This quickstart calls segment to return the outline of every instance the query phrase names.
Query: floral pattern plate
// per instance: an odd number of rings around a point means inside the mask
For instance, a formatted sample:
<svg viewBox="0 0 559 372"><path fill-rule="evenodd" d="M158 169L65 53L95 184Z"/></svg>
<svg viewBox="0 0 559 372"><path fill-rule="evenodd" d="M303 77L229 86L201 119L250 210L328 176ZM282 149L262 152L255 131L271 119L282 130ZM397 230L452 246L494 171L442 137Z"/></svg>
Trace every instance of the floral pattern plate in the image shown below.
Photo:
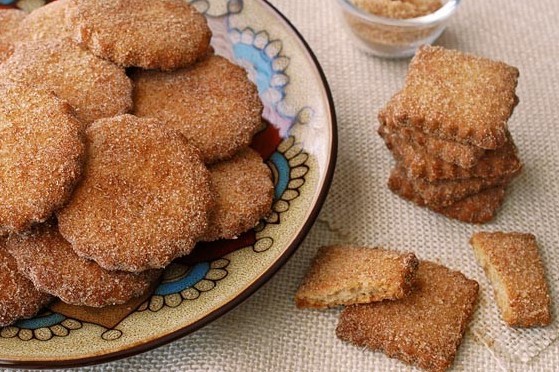
<svg viewBox="0 0 559 372"><path fill-rule="evenodd" d="M0 329L0 365L23 367L54 367L96 364L140 353L181 337L201 327L227 312L252 294L278 270L295 250L311 227L324 201L332 178L336 155L336 128L334 108L326 80L312 52L298 33L280 13L264 0L190 0L206 16L214 34L212 42L216 52L245 67L256 84L265 107L263 124L252 145L263 157L272 170L275 184L275 197L272 214L254 229L233 240L200 244L191 255L175 261L166 270L162 280L150 293L125 305L99 309L71 306L57 301L35 318L20 321L11 326ZM40 0L0 0L0 8L17 7L29 11L46 3Z"/></svg>

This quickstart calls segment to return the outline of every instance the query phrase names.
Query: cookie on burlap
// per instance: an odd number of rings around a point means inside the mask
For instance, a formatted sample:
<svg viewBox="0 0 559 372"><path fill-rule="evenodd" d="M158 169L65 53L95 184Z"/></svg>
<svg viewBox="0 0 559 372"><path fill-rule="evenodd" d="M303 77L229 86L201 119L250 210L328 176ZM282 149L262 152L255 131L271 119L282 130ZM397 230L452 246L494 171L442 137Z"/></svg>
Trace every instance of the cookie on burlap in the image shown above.
<svg viewBox="0 0 559 372"><path fill-rule="evenodd" d="M320 248L311 266L299 288L295 296L296 305L300 308L323 308L385 300L395 300L403 298L410 293L418 264L417 258L411 253L402 253L385 249L347 246L329 246Z"/></svg>
<svg viewBox="0 0 559 372"><path fill-rule="evenodd" d="M450 205L444 207L428 205L416 192L411 182L405 175L400 172L392 172L388 185L391 191L403 198L415 203L420 206L428 208L438 213L450 218L469 223L481 224L491 221L504 200L505 194L505 186L500 186L484 190L478 193L457 201Z"/></svg>
<svg viewBox="0 0 559 372"><path fill-rule="evenodd" d="M394 120L404 126L414 127L430 135L487 149L496 149L502 146L506 141L507 122L518 102L515 92L518 80L519 72L516 68L503 63L439 47L421 46L410 64L403 90L390 101L389 105L393 105Z"/></svg>
<svg viewBox="0 0 559 372"><path fill-rule="evenodd" d="M379 112L378 117L379 122L391 133L396 133L408 142L421 147L429 154L446 162L451 163L463 168L470 168L474 166L485 153L486 150L479 147L442 139L427 135L421 131L412 127L406 127L394 122L391 106L387 105Z"/></svg>
<svg viewBox="0 0 559 372"><path fill-rule="evenodd" d="M397 301L385 301L368 304L352 305L345 308L341 314L336 331L337 336L342 340L382 352L389 356L430 371L443 371L451 366L468 324L474 311L478 295L478 283L465 277L462 273L451 270L441 265L426 261L420 261L413 290L407 297Z"/></svg>
<svg viewBox="0 0 559 372"><path fill-rule="evenodd" d="M512 232L478 232L473 235L470 241L476 258L479 263L492 283L495 291L495 296L503 318L508 325L518 327L526 327L545 326L551 324L551 315L550 311L551 301L543 264L539 254L535 236L531 234Z"/></svg>
<svg viewBox="0 0 559 372"><path fill-rule="evenodd" d="M487 150L485 154L473 167L466 169L444 161L428 153L425 148L413 143L408 142L396 132L392 132L388 127L382 126L379 129L379 133L384 139L388 148L390 149L397 160L404 165L407 173L411 178L421 178L431 182L475 178L502 177L519 173L522 167L522 163L517 155L517 151L511 136L509 135L506 143L500 148L496 150Z"/></svg>

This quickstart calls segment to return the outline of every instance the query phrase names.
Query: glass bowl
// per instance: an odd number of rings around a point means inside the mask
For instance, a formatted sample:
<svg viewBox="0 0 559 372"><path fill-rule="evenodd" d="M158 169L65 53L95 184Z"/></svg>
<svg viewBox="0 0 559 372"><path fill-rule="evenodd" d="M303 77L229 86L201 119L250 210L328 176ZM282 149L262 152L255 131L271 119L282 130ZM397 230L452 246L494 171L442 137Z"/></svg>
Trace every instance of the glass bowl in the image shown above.
<svg viewBox="0 0 559 372"><path fill-rule="evenodd" d="M336 0L340 7L342 18L347 30L358 47L366 52L380 57L391 58L403 58L413 56L418 48L424 44L430 44L437 40L444 30L449 20L459 7L460 0L451 0L443 1L443 6L433 13L420 17L408 19L393 19L375 15L358 8L349 0Z"/></svg>

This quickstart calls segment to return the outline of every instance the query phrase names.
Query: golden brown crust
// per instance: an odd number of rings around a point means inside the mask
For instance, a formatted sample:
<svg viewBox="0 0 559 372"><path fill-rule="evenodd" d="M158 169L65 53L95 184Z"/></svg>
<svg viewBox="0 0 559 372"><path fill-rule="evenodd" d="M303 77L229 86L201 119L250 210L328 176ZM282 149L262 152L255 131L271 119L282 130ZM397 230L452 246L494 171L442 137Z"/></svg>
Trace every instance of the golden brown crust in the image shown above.
<svg viewBox="0 0 559 372"><path fill-rule="evenodd" d="M68 9L67 16L68 25L72 30L76 41L90 50L96 55L126 67L135 66L148 69L172 70L191 65L207 52L211 37L211 32L204 16L186 2L181 0L162 0L156 1L134 0L72 0L74 4Z"/></svg>
<svg viewBox="0 0 559 372"><path fill-rule="evenodd" d="M501 186L505 186L518 174L516 173L500 177L473 178L461 180L449 180L433 182L432 183L421 179L412 179L407 175L407 171L402 164L397 164L391 174L391 178L405 178L412 186L416 194L429 206L435 208L443 208L451 205L458 201L470 196L477 194L484 190Z"/></svg>
<svg viewBox="0 0 559 372"><path fill-rule="evenodd" d="M418 261L414 254L397 252L380 248L355 247L351 246L329 246L320 248L308 272L300 286L295 296L296 305L300 308L324 308L361 303L369 303L375 301L402 299L409 294L415 277Z"/></svg>
<svg viewBox="0 0 559 372"><path fill-rule="evenodd" d="M34 223L46 221L54 211L66 203L81 174L85 149L82 124L74 117L71 107L51 94L22 84L3 81L0 85L0 127L2 134L0 138L0 146L2 153L0 166L0 230L14 232L24 231Z"/></svg>
<svg viewBox="0 0 559 372"><path fill-rule="evenodd" d="M78 119L88 124L98 119L125 113L132 109L132 83L125 73L124 69L91 54L68 39L53 40L24 43L17 45L11 58L2 65L0 69L1 73L10 79L51 90L59 97L67 101L74 107Z"/></svg>
<svg viewBox="0 0 559 372"><path fill-rule="evenodd" d="M69 204L58 212L59 231L72 245L78 255L94 260L105 269L137 272L166 266L175 258L189 253L197 240L207 229L210 209L213 201L210 189L210 174L203 164L198 150L189 144L180 133L167 129L156 119L138 118L131 115L123 115L114 118L98 120L87 129L88 158L83 179L76 189Z"/></svg>
<svg viewBox="0 0 559 372"><path fill-rule="evenodd" d="M28 318L33 316L38 313L40 309L48 304L52 298L50 295L40 292L34 287L33 283L18 272L16 260L6 251L6 240L0 237L0 327L7 326L13 323L20 318Z"/></svg>
<svg viewBox="0 0 559 372"><path fill-rule="evenodd" d="M13 53L14 49L14 45L12 43L8 42L1 42L0 40L0 64L1 64L9 59Z"/></svg>
<svg viewBox="0 0 559 372"><path fill-rule="evenodd" d="M21 23L25 18L26 14L24 11L16 9L0 9L0 43L10 43L14 42L15 31Z"/></svg>
<svg viewBox="0 0 559 372"><path fill-rule="evenodd" d="M38 290L58 297L63 301L69 304L81 306L102 307L112 305L122 304L145 293L161 273L157 270L152 270L137 274L119 271L107 271L103 269L95 262L81 258L73 251L72 247L59 233L56 225L44 224L23 235L11 234L7 246L8 250L16 260L20 272L32 282Z"/></svg>
<svg viewBox="0 0 559 372"><path fill-rule="evenodd" d="M232 239L257 225L258 221L270 214L274 192L274 187L270 170L256 151L248 148L235 155L232 159L218 163L209 168L211 175L212 187L215 197L215 205L210 214L210 220L208 229L200 240L211 241L219 239Z"/></svg>
<svg viewBox="0 0 559 372"><path fill-rule="evenodd" d="M336 330L337 336L341 339L359 346L365 346L373 350L379 350L389 356L431 371L443 371L451 366L468 324L475 309L478 293L478 283L467 278L461 273L428 261L421 261L417 270L414 288L410 295L399 301L387 301L346 307L342 313Z"/></svg>
<svg viewBox="0 0 559 372"><path fill-rule="evenodd" d="M421 131L412 127L405 127L394 121L392 110L392 106L389 102L385 107L381 109L378 115L378 119L382 126L384 126L391 132L397 133L403 140L425 149L427 153L442 160L456 165L463 168L472 168L484 154L486 150L478 147L446 140L431 136L425 134Z"/></svg>
<svg viewBox="0 0 559 372"><path fill-rule="evenodd" d="M379 128L379 133L384 139L388 147L393 153L396 159L403 164L409 177L425 179L430 182L445 180L453 180L475 178L502 177L519 173L522 167L522 163L518 157L516 147L510 135L508 135L508 140L502 147L496 150L487 150L484 156L480 158L476 165L468 169L460 167L442 160L428 153L424 148L413 143L408 142L396 132L392 132L386 125Z"/></svg>
<svg viewBox="0 0 559 372"><path fill-rule="evenodd" d="M503 318L510 326L523 327L545 326L551 323L550 305L551 301L543 264L539 254L535 236L531 234L512 232L507 233L501 232L478 232L472 236L470 242L473 247L476 258L493 284L497 301Z"/></svg>
<svg viewBox="0 0 559 372"><path fill-rule="evenodd" d="M491 221L504 200L505 194L505 186L500 186L487 189L458 201L448 206L444 207L428 205L416 192L409 179L399 172L393 172L389 180L388 187L395 193L403 198L413 202L420 206L428 208L447 217L469 223L481 224Z"/></svg>
<svg viewBox="0 0 559 372"><path fill-rule="evenodd" d="M230 158L241 149L248 146L253 136L260 127L263 107L258 95L256 86L248 79L246 71L220 56L211 56L191 68L168 73L153 71L137 71L133 78L135 84L134 93L135 115L158 118L169 126L178 130L190 141L201 150L206 164Z"/></svg>
<svg viewBox="0 0 559 372"><path fill-rule="evenodd" d="M440 47L422 46L413 59L410 65L404 89L392 101L395 122L417 128L427 134L445 139L473 145L486 149L497 149L506 142L506 124L519 100L515 94L519 73L517 69L506 64Z"/></svg>
<svg viewBox="0 0 559 372"><path fill-rule="evenodd" d="M396 19L405 19L414 18L430 14L436 11L442 7L442 3L441 0L350 0L355 6L363 10L372 14L384 17Z"/></svg>
<svg viewBox="0 0 559 372"><path fill-rule="evenodd" d="M40 7L31 12L19 25L14 33L14 39L20 42L41 40L71 38L72 34L66 25L65 17L66 10L71 4L71 0L58 0Z"/></svg>

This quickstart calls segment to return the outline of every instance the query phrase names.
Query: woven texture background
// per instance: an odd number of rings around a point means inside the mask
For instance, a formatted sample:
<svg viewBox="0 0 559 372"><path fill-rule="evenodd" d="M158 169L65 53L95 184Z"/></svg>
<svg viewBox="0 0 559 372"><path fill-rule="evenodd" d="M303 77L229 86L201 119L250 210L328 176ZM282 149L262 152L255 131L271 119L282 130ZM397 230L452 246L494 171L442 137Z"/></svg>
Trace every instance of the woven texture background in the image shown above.
<svg viewBox="0 0 559 372"><path fill-rule="evenodd" d="M376 133L376 112L402 84L409 60L381 60L363 54L352 46L339 21L337 3L333 0L273 0L274 4L287 16L306 38L322 64L332 89L338 115L340 149L335 180L327 203L319 220L300 249L273 279L242 305L203 329L172 344L129 359L88 369L103 371L129 369L138 370L252 371L338 371L409 370L405 365L384 356L345 344L335 338L335 330L339 310L319 311L300 311L295 308L292 297L318 246L332 243L352 243L383 246L414 251L420 258L436 260L479 281L481 288L481 299L472 325L460 349L454 366L455 370L553 370L559 363L558 322L543 330L510 330L501 322L490 285L475 262L468 241L473 232L481 229L526 231L536 233L546 265L553 298L557 301L559 277L559 183L556 178L559 173L559 128L559 106L557 99L559 88L559 28L557 22L559 3L555 0L541 0L532 2L501 0L466 0L438 44L502 60L518 67L521 73L518 95L521 101L509 124L525 165L524 173L510 186L507 199L495 222L481 228L451 221L399 199L387 190L386 181L393 159Z"/></svg>

